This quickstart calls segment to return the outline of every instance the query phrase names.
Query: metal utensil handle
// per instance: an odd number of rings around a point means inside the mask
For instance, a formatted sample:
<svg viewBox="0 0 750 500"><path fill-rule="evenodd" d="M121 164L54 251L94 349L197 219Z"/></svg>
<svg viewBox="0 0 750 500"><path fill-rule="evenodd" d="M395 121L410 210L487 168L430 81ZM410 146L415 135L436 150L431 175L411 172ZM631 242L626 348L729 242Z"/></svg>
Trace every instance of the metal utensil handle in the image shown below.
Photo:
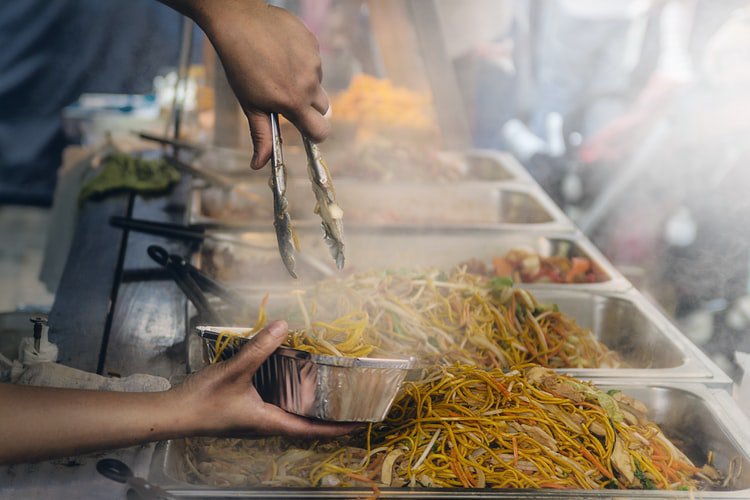
<svg viewBox="0 0 750 500"><path fill-rule="evenodd" d="M241 294L208 276L190 263L186 263L186 269L190 276L201 289L218 297L235 306L243 307L247 305L247 302Z"/></svg>
<svg viewBox="0 0 750 500"><path fill-rule="evenodd" d="M134 476L133 471L123 462L117 459L109 458L98 460L96 467L97 471L103 476L120 483L126 483L129 478Z"/></svg>
<svg viewBox="0 0 750 500"><path fill-rule="evenodd" d="M163 266L181 290L197 309L199 316L209 321L215 321L219 323L223 323L221 316L215 312L201 288L190 275L184 261L181 257L174 255L170 255L164 248L157 245L150 245L147 251L148 255L157 263Z"/></svg>
<svg viewBox="0 0 750 500"><path fill-rule="evenodd" d="M134 476L127 481L128 486L137 494L140 499L147 500L155 500L170 499L175 498L164 490L142 478Z"/></svg>
<svg viewBox="0 0 750 500"><path fill-rule="evenodd" d="M190 142L172 139L167 137L154 135L147 132L139 131L141 132L137 132L138 137L142 139L158 143L164 145L169 145L179 149L188 150L198 153L203 153L208 149L204 146Z"/></svg>
<svg viewBox="0 0 750 500"><path fill-rule="evenodd" d="M200 167L186 163L174 157L166 156L163 158L168 163L180 171L201 179L211 184L226 190L230 189L236 184L233 180L223 175L205 168Z"/></svg>
<svg viewBox="0 0 750 500"><path fill-rule="evenodd" d="M206 236L203 229L189 227L182 225L163 222L158 222L119 216L111 216L109 221L111 226L157 236L168 237L196 242L200 242L204 240Z"/></svg>

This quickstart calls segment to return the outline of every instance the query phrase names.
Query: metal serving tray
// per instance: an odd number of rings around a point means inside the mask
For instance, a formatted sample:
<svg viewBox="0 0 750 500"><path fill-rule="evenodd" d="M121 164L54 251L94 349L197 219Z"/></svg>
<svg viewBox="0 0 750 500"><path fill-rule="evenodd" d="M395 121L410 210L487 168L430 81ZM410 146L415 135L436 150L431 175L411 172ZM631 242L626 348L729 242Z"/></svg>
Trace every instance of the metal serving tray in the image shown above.
<svg viewBox="0 0 750 500"><path fill-rule="evenodd" d="M464 180L533 182L529 173L512 155L506 152L489 149L473 149L465 151L449 151L444 153L464 160L466 169ZM202 166L224 174L243 178L250 182L267 183L267 173L253 173L248 167L252 155L244 150L213 147L201 159ZM285 145L284 151L285 161L289 167L288 174L290 178L298 177L306 179L307 173L304 167L307 161L304 149L299 145ZM337 164L342 154L352 155L335 149L327 148L325 144L320 147L330 166ZM345 172L335 174L335 179L357 179L352 176L347 176ZM426 182L433 182L433 179L422 179ZM351 162L351 158L345 161Z"/></svg>
<svg viewBox="0 0 750 500"><path fill-rule="evenodd" d="M556 289L534 289L533 293L540 302L557 304L562 312L574 318L579 325L592 331L598 340L621 355L622 359L629 364L631 368L599 368L595 369L567 368L559 370L574 376L593 379L617 377L646 380L697 380L710 386L730 389L732 380L706 356L642 295L634 290L624 293L593 292L558 288Z"/></svg>
<svg viewBox="0 0 750 500"><path fill-rule="evenodd" d="M467 228L367 228L349 227L345 233L346 271L362 271L370 269L406 269L436 267L447 270L472 258L478 259L490 266L492 257L504 255L512 249L523 248L544 256L557 255L568 257L582 256L591 260L594 268L601 281L596 283L557 285L577 289L620 291L630 289L631 285L587 239L565 232L494 230ZM229 244L208 243L203 245L196 264L214 277L236 286L269 287L305 286L327 275L337 274L319 228L298 228L297 234L302 252L297 257L297 272L301 279L295 280L289 276L279 257L274 233L267 231L233 233L253 248ZM539 283L523 285L531 288L547 288L555 285Z"/></svg>
<svg viewBox="0 0 750 500"><path fill-rule="evenodd" d="M714 452L714 464L718 470L726 471L730 460L737 458L741 463L741 471L734 485L727 491L690 492L676 491L602 490L593 491L583 490L562 491L558 490L432 489L382 488L382 498L570 498L613 499L636 498L721 499L750 498L750 421L725 391L707 388L700 384L650 383L627 380L597 381L597 385L605 389L619 389L645 403L650 410L650 418L661 426L667 436L681 443L677 446L698 465L704 464L709 450ZM342 498L365 497L373 493L368 488L274 488L268 487L220 488L190 484L184 481L184 443L180 440L158 443L151 465L149 480L177 496L191 497L316 498Z"/></svg>
<svg viewBox="0 0 750 500"><path fill-rule="evenodd" d="M636 380L685 381L697 381L712 387L731 389L732 380L704 354L646 299L636 291L622 293L549 287L531 290L541 304L556 304L562 312L575 319L579 325L592 331L596 338L616 353L630 366L626 368L564 368L556 370L578 377L592 379L623 378ZM290 320L290 315L287 311L297 312L295 300L287 290L277 290L270 293L267 309L269 317ZM199 369L205 360L201 346L192 344L191 371ZM249 304L259 303L267 291L258 289L247 289Z"/></svg>
<svg viewBox="0 0 750 500"><path fill-rule="evenodd" d="M335 183L338 203L344 209L345 227L360 226L492 226L498 228L511 228L530 225L546 229L572 230L574 226L540 188L531 184L464 181L450 183L402 182L380 183L338 178ZM272 220L272 197L266 183L239 183L229 194L218 188L195 189L193 193L191 223L200 224L222 224L253 229L268 226ZM319 218L314 212L315 200L308 179L288 179L287 188L290 214L296 226L319 225Z"/></svg>
<svg viewBox="0 0 750 500"><path fill-rule="evenodd" d="M493 181L507 181L529 183L535 184L535 182L527 170L519 163L517 159L510 154L506 152L488 149L474 149L466 152L465 155L468 169L467 178L472 180Z"/></svg>

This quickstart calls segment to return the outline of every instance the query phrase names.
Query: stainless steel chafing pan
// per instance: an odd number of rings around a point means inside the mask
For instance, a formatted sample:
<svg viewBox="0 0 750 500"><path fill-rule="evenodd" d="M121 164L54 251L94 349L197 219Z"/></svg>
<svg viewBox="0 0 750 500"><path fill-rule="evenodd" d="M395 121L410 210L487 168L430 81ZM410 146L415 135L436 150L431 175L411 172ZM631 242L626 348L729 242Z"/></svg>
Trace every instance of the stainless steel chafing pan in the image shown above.
<svg viewBox="0 0 750 500"><path fill-rule="evenodd" d="M556 303L560 311L574 318L579 325L592 331L598 340L617 353L628 366L619 368L605 367L593 369L567 368L559 370L572 375L587 378L619 377L645 380L692 379L717 387L731 388L731 379L725 374L647 300L637 292L611 293L563 289L559 288L553 289L535 289L534 294L539 302L549 304Z"/></svg>
<svg viewBox="0 0 750 500"><path fill-rule="evenodd" d="M573 226L559 209L540 188L527 183L504 183L473 181L462 181L449 184L417 182L368 183L344 178L337 181L337 197L339 205L343 208L348 225L375 226L431 226L456 225L506 227L517 227L521 225L532 225L544 228L571 230ZM250 228L262 227L270 216L271 197L267 185L254 183L238 183L230 192L219 188L197 189L193 193L191 223L212 224L224 224ZM297 201L289 212L299 227L316 223L312 208L315 204L308 182L301 179L287 179L287 196Z"/></svg>
<svg viewBox="0 0 750 500"><path fill-rule="evenodd" d="M352 228L347 229L347 271L363 270L436 267L447 270L472 258L478 259L489 265L493 257L503 255L513 249L525 249L544 256L585 257L591 261L599 282L593 283L563 285L567 287L603 290L625 290L631 287L630 283L584 238L564 232L534 231L496 231L460 228ZM217 279L242 285L250 284L255 288L294 284L300 286L334 273L333 267L328 265L328 250L320 240L318 228L298 228L297 235L306 261L300 263L298 271L300 281L291 280L274 252L275 237L272 232L259 231L236 234L257 250L228 245L205 244L201 251L199 266ZM545 287L549 285L534 283L533 287Z"/></svg>
<svg viewBox="0 0 750 500"><path fill-rule="evenodd" d="M707 388L699 384L650 383L622 380L608 380L596 382L603 389L619 389L645 403L650 408L650 418L661 426L667 435L697 464L704 464L709 451L714 451L714 465L720 470L728 470L730 460L737 460L741 468L733 484L725 491L684 492L678 491L603 490L599 491L519 490L478 489L472 490L450 489L382 489L382 498L570 498L615 499L626 498L731 499L750 498L750 422L725 391ZM169 490L171 494L193 497L312 498L350 498L371 495L372 491L365 488L356 489L267 487L221 488L191 484L185 481L187 467L182 440L159 443L152 462L149 480Z"/></svg>
<svg viewBox="0 0 750 500"><path fill-rule="evenodd" d="M509 153L488 149L473 149L465 151L453 151L441 153L456 159L458 163L463 162L463 179L468 180L526 182L533 182L525 168ZM249 181L264 184L268 181L265 175L254 175L247 168L250 162L250 155L247 151L213 147L209 147L199 161L202 167ZM285 156L292 162L298 164L305 161L305 153L301 146L292 144L285 147ZM323 145L324 152L334 166L341 164L342 153L351 158L351 154L335 149L331 149ZM346 168L335 174L337 179L357 178L356 167L352 176ZM304 169L289 171L290 177L307 177ZM435 179L422 179L426 182L435 182ZM349 158L345 163L351 163L353 159Z"/></svg>
<svg viewBox="0 0 750 500"><path fill-rule="evenodd" d="M697 380L713 387L730 388L732 381L716 365L680 332L657 309L638 293L633 291L622 293L585 290L574 290L559 287L555 288L536 288L533 293L541 304L556 304L560 311L575 319L580 326L591 330L596 338L610 349L618 354L625 365L594 368L583 368L569 367L556 370L579 377L595 379L618 377L640 380ZM289 320L297 310L296 301L288 289L270 292L267 310L270 317ZM259 303L267 291L257 289L246 293L249 304ZM192 358L197 360L201 357L196 353ZM414 371L410 371L408 377L414 376ZM405 357L417 353L404 353ZM251 317L255 316L254 311L249 311ZM201 366L190 366L194 370Z"/></svg>

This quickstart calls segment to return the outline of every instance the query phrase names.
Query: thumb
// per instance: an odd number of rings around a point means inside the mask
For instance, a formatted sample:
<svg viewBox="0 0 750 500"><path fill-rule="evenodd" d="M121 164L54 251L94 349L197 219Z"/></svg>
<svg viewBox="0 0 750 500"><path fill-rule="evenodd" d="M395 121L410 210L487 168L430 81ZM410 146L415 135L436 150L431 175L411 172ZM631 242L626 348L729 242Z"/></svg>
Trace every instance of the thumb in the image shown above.
<svg viewBox="0 0 750 500"><path fill-rule="evenodd" d="M269 161L272 151L272 134L269 114L258 111L250 111L246 113L247 118L254 150L251 162L251 168L256 169L260 169Z"/></svg>
<svg viewBox="0 0 750 500"><path fill-rule="evenodd" d="M241 349L239 353L231 358L227 362L227 369L234 374L239 376L245 374L250 375L254 374L261 365L282 343L286 338L287 331L288 327L286 322L282 321L274 321L256 335Z"/></svg>

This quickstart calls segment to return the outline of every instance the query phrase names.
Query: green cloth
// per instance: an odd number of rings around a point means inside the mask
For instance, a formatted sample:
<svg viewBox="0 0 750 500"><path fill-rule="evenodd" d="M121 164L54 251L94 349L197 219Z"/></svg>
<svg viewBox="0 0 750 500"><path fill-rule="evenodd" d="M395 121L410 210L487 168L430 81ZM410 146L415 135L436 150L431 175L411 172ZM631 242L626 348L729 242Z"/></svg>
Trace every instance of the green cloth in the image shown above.
<svg viewBox="0 0 750 500"><path fill-rule="evenodd" d="M83 185L79 194L78 200L79 204L91 198L100 198L116 192L131 191L144 195L158 195L166 192L179 181L180 175L178 171L163 159L149 160L138 158L122 153L112 153L106 157L98 174Z"/></svg>

